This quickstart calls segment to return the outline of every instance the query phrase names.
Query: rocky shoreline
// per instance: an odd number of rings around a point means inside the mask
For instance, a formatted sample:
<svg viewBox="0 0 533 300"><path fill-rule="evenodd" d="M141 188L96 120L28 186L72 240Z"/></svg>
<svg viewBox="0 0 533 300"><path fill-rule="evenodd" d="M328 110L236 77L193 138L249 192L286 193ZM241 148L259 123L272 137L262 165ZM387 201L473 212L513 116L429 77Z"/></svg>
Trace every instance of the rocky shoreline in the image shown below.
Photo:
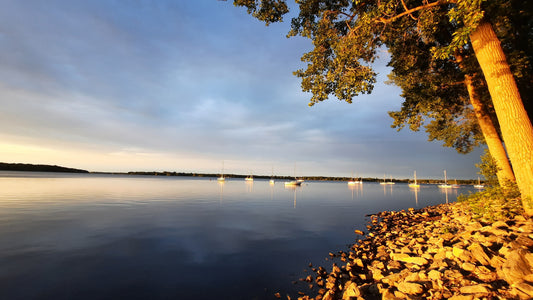
<svg viewBox="0 0 533 300"><path fill-rule="evenodd" d="M312 275L302 278L300 283L303 287L298 299L332 300L337 299L533 299L533 221L519 214L512 214L496 221L479 218L472 214L465 203L451 203L414 210L395 212L384 212L369 216L368 234L355 230L362 237L348 252L330 253L331 260L339 262L332 264L328 271L323 267L315 268L310 265Z"/></svg>

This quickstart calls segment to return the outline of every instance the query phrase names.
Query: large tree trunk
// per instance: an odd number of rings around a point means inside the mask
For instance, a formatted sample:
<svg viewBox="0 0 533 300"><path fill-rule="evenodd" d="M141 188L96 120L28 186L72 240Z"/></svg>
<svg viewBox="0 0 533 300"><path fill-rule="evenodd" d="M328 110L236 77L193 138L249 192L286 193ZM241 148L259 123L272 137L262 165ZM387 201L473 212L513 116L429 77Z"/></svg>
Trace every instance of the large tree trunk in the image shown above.
<svg viewBox="0 0 533 300"><path fill-rule="evenodd" d="M497 172L497 177L500 184L502 187L508 180L515 182L515 177L507 156L507 154L499 135L484 105L480 100L475 90L471 75L465 75L465 84L469 94L470 102L474 110L477 120L482 132L489 151L491 155L495 160L499 170Z"/></svg>
<svg viewBox="0 0 533 300"><path fill-rule="evenodd" d="M527 215L533 216L533 128L523 104L517 87L498 39L490 23L482 22L470 36L473 48L485 77L497 116L505 145L514 170L515 177L522 196L522 203Z"/></svg>

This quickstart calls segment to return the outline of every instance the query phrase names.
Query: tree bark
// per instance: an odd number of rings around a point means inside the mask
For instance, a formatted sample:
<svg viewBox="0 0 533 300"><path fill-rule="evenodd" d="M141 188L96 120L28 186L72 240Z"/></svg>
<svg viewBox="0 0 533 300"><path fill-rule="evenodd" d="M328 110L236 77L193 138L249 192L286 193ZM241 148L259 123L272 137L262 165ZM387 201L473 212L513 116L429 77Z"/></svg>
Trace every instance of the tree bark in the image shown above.
<svg viewBox="0 0 533 300"><path fill-rule="evenodd" d="M473 48L486 80L500 126L503 139L513 166L517 184L521 193L524 210L528 216L533 216L533 128L529 119L510 69L498 39L490 23L482 22L470 36Z"/></svg>
<svg viewBox="0 0 533 300"><path fill-rule="evenodd" d="M503 186L508 180L515 182L515 177L507 156L506 151L492 120L488 114L484 104L480 100L475 90L473 83L472 76L465 74L465 82L469 95L470 102L473 108L479 125L490 153L496 162L498 167L497 176L500 186Z"/></svg>

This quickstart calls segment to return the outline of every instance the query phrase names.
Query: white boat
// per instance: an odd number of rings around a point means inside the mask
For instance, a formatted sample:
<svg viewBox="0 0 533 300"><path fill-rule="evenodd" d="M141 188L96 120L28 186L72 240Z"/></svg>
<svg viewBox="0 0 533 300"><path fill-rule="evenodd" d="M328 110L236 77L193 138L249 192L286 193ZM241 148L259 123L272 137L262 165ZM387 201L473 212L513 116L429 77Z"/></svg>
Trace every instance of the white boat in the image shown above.
<svg viewBox="0 0 533 300"><path fill-rule="evenodd" d="M457 184L457 180L456 179L454 184L452 184L452 188L460 188L460 186L461 185Z"/></svg>
<svg viewBox="0 0 533 300"><path fill-rule="evenodd" d="M275 182L273 174L273 165L272 167L271 178L269 182L270 185L274 185L275 183Z"/></svg>
<svg viewBox="0 0 533 300"><path fill-rule="evenodd" d="M353 171L352 173L352 180L348 181L347 184L351 186L359 184L362 184L362 180L358 180L354 177L353 176Z"/></svg>
<svg viewBox="0 0 533 300"><path fill-rule="evenodd" d="M287 186L301 186L301 185L304 181L305 180L297 179L296 178L296 165L295 163L294 170L294 176L295 180L284 182L284 185Z"/></svg>
<svg viewBox="0 0 533 300"><path fill-rule="evenodd" d="M413 183L409 183L408 186L414 188L420 187L421 186L417 183L416 172L415 170L414 173L414 181Z"/></svg>
<svg viewBox="0 0 533 300"><path fill-rule="evenodd" d="M224 162L223 160L222 167L222 171L220 177L217 178L217 181L222 182L226 181L225 180L224 173Z"/></svg>
<svg viewBox="0 0 533 300"><path fill-rule="evenodd" d="M386 183L386 184L391 185L395 184L396 183L392 181L392 175L390 178L391 181Z"/></svg>
<svg viewBox="0 0 533 300"><path fill-rule="evenodd" d="M292 180L294 181L289 181L284 183L286 187L287 186L299 186L305 181L303 180Z"/></svg>
<svg viewBox="0 0 533 300"><path fill-rule="evenodd" d="M440 188L451 188L452 186L448 184L447 183L447 179L446 170L444 170L444 174L445 180L444 184L441 184L437 186Z"/></svg>
<svg viewBox="0 0 533 300"><path fill-rule="evenodd" d="M485 186L480 183L480 179L478 176L478 184L474 185L474 188L481 189L485 188Z"/></svg>
<svg viewBox="0 0 533 300"><path fill-rule="evenodd" d="M382 182L379 183L382 185L386 185L387 183L385 178L385 174L384 177L384 178Z"/></svg>

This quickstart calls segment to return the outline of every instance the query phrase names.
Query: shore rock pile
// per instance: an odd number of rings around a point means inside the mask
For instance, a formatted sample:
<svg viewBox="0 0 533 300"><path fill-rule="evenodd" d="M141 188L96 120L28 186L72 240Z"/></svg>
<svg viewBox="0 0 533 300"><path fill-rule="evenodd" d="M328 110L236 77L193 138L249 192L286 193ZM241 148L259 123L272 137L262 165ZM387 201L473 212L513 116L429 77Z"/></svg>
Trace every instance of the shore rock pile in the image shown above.
<svg viewBox="0 0 533 300"><path fill-rule="evenodd" d="M453 203L413 210L394 212L384 212L371 216L367 234L356 230L362 237L348 252L330 253L333 259L343 261L338 265L334 263L329 273L324 267L312 268L313 274L301 279L306 285L307 292L301 292L300 299L449 299L533 299L533 221L520 215L493 222L475 219L467 213L461 203Z"/></svg>

